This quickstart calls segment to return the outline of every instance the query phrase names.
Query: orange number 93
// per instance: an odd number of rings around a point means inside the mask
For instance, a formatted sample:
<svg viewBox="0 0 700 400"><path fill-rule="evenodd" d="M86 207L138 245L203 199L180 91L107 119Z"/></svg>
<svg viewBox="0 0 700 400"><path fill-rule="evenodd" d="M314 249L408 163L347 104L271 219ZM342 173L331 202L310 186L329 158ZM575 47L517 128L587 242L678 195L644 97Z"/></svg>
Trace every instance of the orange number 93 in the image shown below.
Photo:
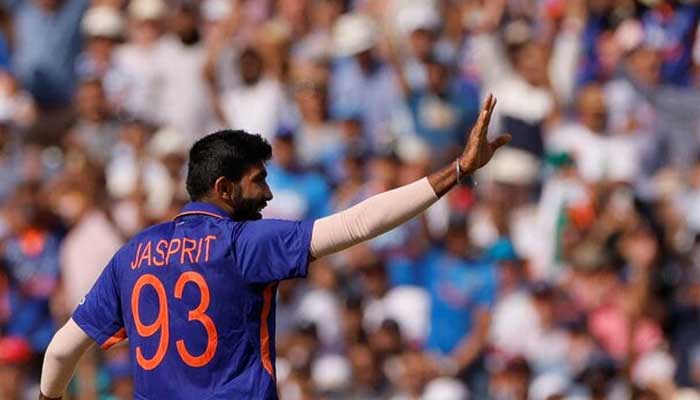
<svg viewBox="0 0 700 400"><path fill-rule="evenodd" d="M157 367L162 361L166 354L170 337L168 308L165 288L162 283L154 274L144 274L136 282L133 288L131 300L132 312L137 332L141 337L150 337L160 331L160 337L157 349L154 355L150 359L144 356L140 346L136 346L136 361L145 370L151 370ZM207 364L213 357L217 349L218 339L216 327L212 319L205 314L210 302L210 294L208 286L201 274L193 271L187 271L180 275L175 286L175 298L181 299L185 285L191 282L197 286L200 292L200 303L195 309L188 312L188 321L196 321L202 324L207 334L207 346L202 354L195 356L188 351L183 340L176 340L177 351L184 363L192 367L201 367ZM147 285L152 286L157 295L159 307L157 318L150 324L143 324L139 312L139 300L142 289Z"/></svg>

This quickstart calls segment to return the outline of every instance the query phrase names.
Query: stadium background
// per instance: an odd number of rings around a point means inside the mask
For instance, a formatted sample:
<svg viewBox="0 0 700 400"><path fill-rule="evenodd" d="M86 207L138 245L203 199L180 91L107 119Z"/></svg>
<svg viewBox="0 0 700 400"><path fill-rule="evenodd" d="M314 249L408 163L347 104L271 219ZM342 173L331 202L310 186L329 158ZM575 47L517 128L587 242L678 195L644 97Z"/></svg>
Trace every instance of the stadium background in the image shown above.
<svg viewBox="0 0 700 400"><path fill-rule="evenodd" d="M278 382L281 399L462 399L468 391L472 399L700 399L700 48L697 1L568 0L4 0L0 8L0 399L36 399L42 352L117 248L139 229L169 218L187 201L183 181L187 148L197 137L221 127L235 127L262 134L275 146L268 177L275 197L264 216L294 219L316 218L345 208L373 194L404 184L455 158L484 96L491 92L499 99L490 134L510 132L514 139L477 177L478 186L456 188L423 216L368 243L316 262L309 279L281 283L278 301ZM94 351L83 360L70 390L70 399L131 399L128 348L119 345L105 353Z"/></svg>

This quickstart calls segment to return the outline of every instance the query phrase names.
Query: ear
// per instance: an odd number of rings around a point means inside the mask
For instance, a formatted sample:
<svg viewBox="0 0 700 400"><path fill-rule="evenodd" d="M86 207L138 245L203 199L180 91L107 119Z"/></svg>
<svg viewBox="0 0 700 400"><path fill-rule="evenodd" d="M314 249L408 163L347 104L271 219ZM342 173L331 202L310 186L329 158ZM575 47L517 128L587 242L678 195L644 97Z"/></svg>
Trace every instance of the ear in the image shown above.
<svg viewBox="0 0 700 400"><path fill-rule="evenodd" d="M233 183L227 178L223 176L217 178L214 184L213 190L215 197L225 200L232 200L234 194L234 190Z"/></svg>

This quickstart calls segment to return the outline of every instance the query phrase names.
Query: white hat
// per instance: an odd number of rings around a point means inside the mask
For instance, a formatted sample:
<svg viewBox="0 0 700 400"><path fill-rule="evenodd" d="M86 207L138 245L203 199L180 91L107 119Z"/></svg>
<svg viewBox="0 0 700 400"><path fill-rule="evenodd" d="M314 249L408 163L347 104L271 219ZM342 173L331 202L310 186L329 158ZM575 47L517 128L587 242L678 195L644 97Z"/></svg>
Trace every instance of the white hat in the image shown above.
<svg viewBox="0 0 700 400"><path fill-rule="evenodd" d="M149 143L149 149L151 153L158 157L162 157L174 154L184 154L187 152L189 144L186 138L181 133L174 129L167 127L165 127L158 130L151 139Z"/></svg>
<svg viewBox="0 0 700 400"><path fill-rule="evenodd" d="M484 168L484 173L496 182L521 185L527 185L535 182L539 173L540 163L538 159L529 152L511 147L504 147L494 154L493 158L489 164Z"/></svg>
<svg viewBox="0 0 700 400"><path fill-rule="evenodd" d="M154 20L162 18L165 14L166 10L164 2L161 0L132 0L130 3L128 8L129 14L132 18L140 20Z"/></svg>
<svg viewBox="0 0 700 400"><path fill-rule="evenodd" d="M653 351L640 357L632 368L632 381L636 384L644 388L656 383L672 381L676 368L675 363L671 355L663 351Z"/></svg>
<svg viewBox="0 0 700 400"><path fill-rule="evenodd" d="M404 35L409 34L419 29L434 30L440 25L440 18L435 7L429 4L420 4L400 8L395 17L396 18L395 22L398 33Z"/></svg>
<svg viewBox="0 0 700 400"><path fill-rule="evenodd" d="M311 378L316 387L322 391L336 391L345 389L350 385L352 372L349 361L344 357L340 355L326 355L317 359L313 364L311 368Z"/></svg>
<svg viewBox="0 0 700 400"><path fill-rule="evenodd" d="M124 20L118 10L108 6L94 6L89 9L83 17L81 26L84 33L90 36L95 36L111 38L117 38L121 37L124 29Z"/></svg>
<svg viewBox="0 0 700 400"><path fill-rule="evenodd" d="M528 398L535 400L543 400L547 399L551 396L559 394L560 395L565 395L570 383L566 377L556 372L551 373L545 373L538 376L533 380L529 389Z"/></svg>
<svg viewBox="0 0 700 400"><path fill-rule="evenodd" d="M355 13L342 16L336 23L333 30L333 46L336 56L341 57L354 55L370 49L376 44L376 30L374 22L368 17L360 14Z"/></svg>
<svg viewBox="0 0 700 400"><path fill-rule="evenodd" d="M433 380L428 383L421 397L421 400L467 400L469 397L469 393L467 387L463 384L455 379L446 377L441 377Z"/></svg>
<svg viewBox="0 0 700 400"><path fill-rule="evenodd" d="M614 32L614 38L616 43L626 52L630 51L635 49L644 43L645 37L644 29L641 23L634 19L628 19L620 24Z"/></svg>
<svg viewBox="0 0 700 400"><path fill-rule="evenodd" d="M201 13L205 20L210 21L220 21L229 16L233 8L233 4L232 0L204 0L201 4Z"/></svg>

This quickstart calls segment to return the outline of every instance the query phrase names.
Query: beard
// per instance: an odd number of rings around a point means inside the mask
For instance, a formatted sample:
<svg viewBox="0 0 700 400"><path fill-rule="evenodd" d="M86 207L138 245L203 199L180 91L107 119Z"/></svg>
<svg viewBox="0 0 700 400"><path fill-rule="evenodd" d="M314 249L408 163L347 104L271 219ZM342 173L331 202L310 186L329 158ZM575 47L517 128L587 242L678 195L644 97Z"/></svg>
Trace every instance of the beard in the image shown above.
<svg viewBox="0 0 700 400"><path fill-rule="evenodd" d="M266 200L259 198L249 198L243 197L239 186L233 190L235 191L233 199L233 210L232 218L237 221L258 220L262 218L261 211L267 204Z"/></svg>

